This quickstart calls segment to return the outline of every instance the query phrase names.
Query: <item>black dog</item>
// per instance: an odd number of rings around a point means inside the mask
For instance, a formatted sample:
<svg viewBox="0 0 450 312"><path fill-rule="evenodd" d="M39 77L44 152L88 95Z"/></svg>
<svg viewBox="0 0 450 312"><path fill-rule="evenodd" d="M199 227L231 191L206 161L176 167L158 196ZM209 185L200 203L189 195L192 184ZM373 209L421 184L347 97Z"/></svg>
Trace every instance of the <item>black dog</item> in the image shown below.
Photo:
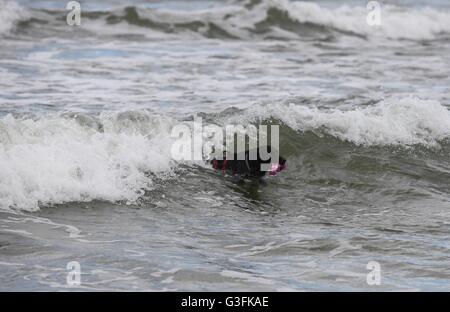
<svg viewBox="0 0 450 312"><path fill-rule="evenodd" d="M247 150L241 154L234 153L233 158L231 159L226 159L226 153L224 152L223 160L214 159L210 162L215 170L222 170L223 173L227 172L238 178L251 177L257 177L261 178L265 176L268 171L270 175L275 175L285 169L286 169L286 159L280 155L277 160L269 159L265 160L261 159L259 148L256 151L256 159L251 158L255 154L253 149L251 154L249 150ZM270 165L269 170L262 170L262 164ZM271 147L267 145L267 152L271 153Z"/></svg>

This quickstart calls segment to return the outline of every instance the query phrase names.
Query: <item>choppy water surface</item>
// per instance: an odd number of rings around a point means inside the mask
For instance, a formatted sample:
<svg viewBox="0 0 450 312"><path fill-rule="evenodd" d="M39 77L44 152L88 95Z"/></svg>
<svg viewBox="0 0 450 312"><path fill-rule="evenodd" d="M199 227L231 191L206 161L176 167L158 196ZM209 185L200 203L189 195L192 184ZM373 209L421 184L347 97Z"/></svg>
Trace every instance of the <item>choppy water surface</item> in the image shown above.
<svg viewBox="0 0 450 312"><path fill-rule="evenodd" d="M0 290L311 290L316 291L385 290L450 290L450 212L449 208L450 167L450 9L446 1L386 1L382 7L382 26L371 27L366 24L367 11L362 1L333 2L327 1L308 2L276 0L244 1L130 1L125 5L120 1L82 2L82 26L70 28L65 21L66 10L60 1L0 1ZM171 128L181 122L188 123L196 114L209 124L280 124L280 151L288 160L288 170L261 183L254 181L236 184L201 163L180 163L171 158ZM80 262L83 282L77 289L66 285L67 262ZM377 261L381 266L381 286L371 286L366 283L368 261Z"/></svg>

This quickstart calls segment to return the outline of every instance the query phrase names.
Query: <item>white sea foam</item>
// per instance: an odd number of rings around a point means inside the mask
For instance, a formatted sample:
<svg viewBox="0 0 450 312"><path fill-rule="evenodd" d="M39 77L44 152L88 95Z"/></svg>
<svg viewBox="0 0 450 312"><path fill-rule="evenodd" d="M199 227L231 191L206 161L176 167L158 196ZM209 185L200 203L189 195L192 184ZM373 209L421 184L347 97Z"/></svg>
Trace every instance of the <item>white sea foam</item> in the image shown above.
<svg viewBox="0 0 450 312"><path fill-rule="evenodd" d="M300 131L306 131L311 130L324 132L340 139L360 145L408 145L421 144L429 146L434 145L439 141L450 137L450 111L436 100L423 100L413 97L405 98L392 98L384 100L374 105L351 110L329 109L329 110L293 104L286 105L278 104L263 106L256 106L249 109L245 118L268 118L272 117L280 120L293 129ZM245 123L242 117L237 120L233 122Z"/></svg>
<svg viewBox="0 0 450 312"><path fill-rule="evenodd" d="M12 1L4 0L0 0L0 35L8 33L14 26L16 22L27 17L28 17L28 12L23 8L16 3Z"/></svg>
<svg viewBox="0 0 450 312"><path fill-rule="evenodd" d="M10 115L0 119L0 208L7 209L11 207L20 209L35 210L42 204L52 204L76 201L89 201L94 199L112 201L134 201L142 194L142 190L152 188L152 180L148 172L156 174L170 172L173 166L170 155L170 121L166 118L139 113L123 113L102 117L103 130L99 130L97 122L93 119L85 116L72 118L56 117L49 117L36 120L15 118Z"/></svg>

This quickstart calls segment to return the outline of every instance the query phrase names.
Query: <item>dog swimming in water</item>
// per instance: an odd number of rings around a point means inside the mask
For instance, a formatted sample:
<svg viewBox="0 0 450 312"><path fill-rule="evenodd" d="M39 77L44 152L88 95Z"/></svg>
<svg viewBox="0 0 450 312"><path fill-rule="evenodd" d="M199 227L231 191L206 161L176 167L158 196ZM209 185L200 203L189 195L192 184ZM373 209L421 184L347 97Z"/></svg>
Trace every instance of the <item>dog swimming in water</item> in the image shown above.
<svg viewBox="0 0 450 312"><path fill-rule="evenodd" d="M213 168L232 175L237 180L244 178L263 178L268 172L271 177L286 169L286 159L280 155L278 155L277 159L273 159L269 158L264 160L261 157L259 146L256 150L246 150L245 152L232 154L233 157L227 159L226 153L223 154L223 159L219 159L213 158L211 161ZM267 153L271 154L271 147L269 144L266 149Z"/></svg>

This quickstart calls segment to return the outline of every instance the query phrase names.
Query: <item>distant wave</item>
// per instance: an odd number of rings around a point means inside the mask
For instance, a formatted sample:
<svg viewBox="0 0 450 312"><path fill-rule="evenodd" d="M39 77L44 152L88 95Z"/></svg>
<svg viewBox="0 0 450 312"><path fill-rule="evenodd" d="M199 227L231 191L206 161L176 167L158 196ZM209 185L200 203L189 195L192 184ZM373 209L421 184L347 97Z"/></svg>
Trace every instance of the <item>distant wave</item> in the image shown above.
<svg viewBox="0 0 450 312"><path fill-rule="evenodd" d="M382 8L381 25L372 27L366 24L367 9L363 6L354 7L344 6L334 9L326 8L312 2L302 2L283 0L255 0L251 1L231 1L226 5L205 10L191 10L187 11L133 7L128 7L107 12L83 12L85 20L83 27L98 35L116 33L122 35L136 32L150 36L156 32L167 34L189 34L212 38L238 39L267 38L294 39L317 37L328 38L332 35L352 35L370 39L376 38L420 40L429 40L434 39L441 35L450 33L450 12L429 8L420 9L386 5ZM0 16L7 16L6 20L2 20L1 33L10 30L13 23L23 17L18 17L16 13L15 4L9 2L8 6L0 10ZM28 23L24 23L24 27L33 27L34 23L40 23L41 27L46 18L55 19L64 24L64 11L57 12L46 10L44 16L41 11ZM151 31L141 31L146 29Z"/></svg>

